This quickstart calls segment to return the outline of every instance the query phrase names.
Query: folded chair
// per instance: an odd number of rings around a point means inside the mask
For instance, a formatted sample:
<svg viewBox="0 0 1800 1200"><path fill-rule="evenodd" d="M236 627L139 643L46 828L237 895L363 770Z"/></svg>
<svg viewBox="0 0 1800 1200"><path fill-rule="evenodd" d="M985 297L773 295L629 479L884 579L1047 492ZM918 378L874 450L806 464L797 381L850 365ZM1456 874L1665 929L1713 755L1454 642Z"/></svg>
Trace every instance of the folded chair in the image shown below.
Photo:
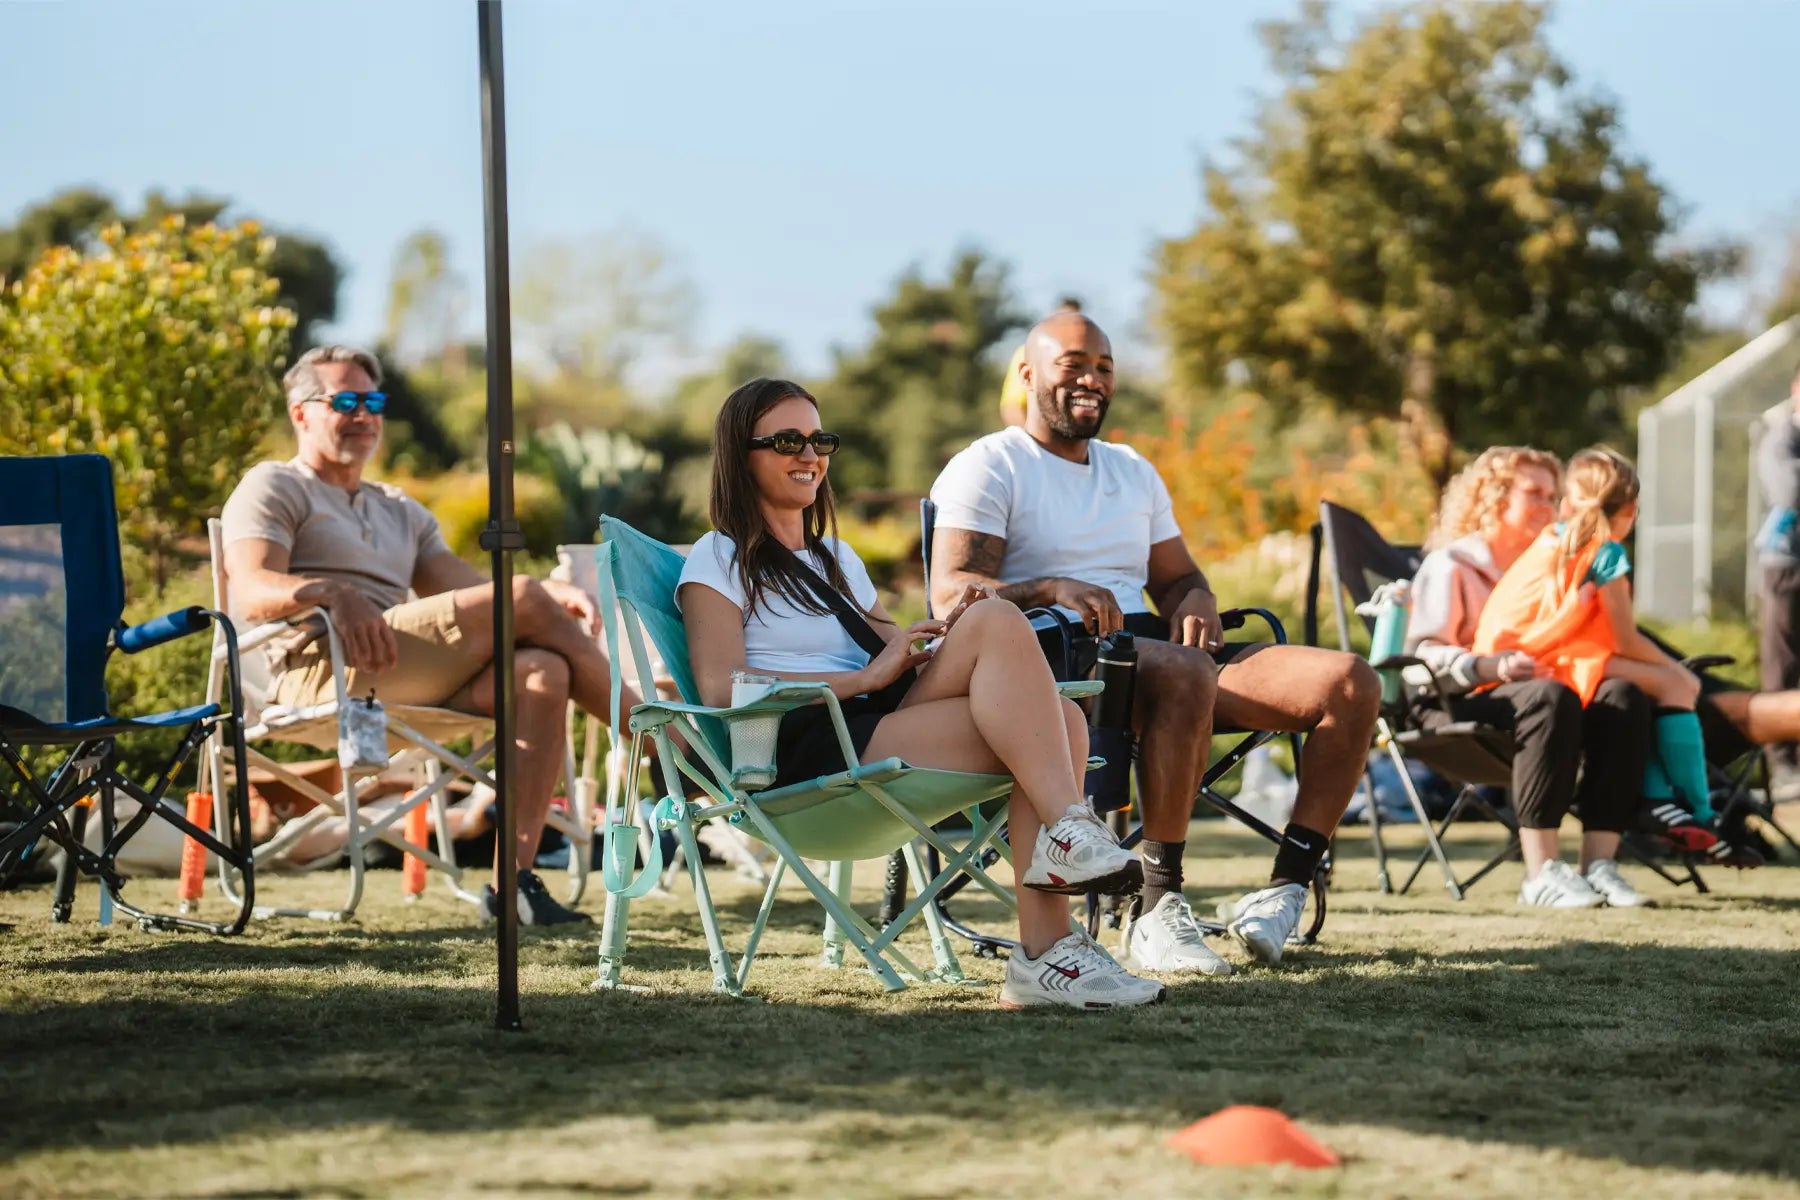
<svg viewBox="0 0 1800 1200"><path fill-rule="evenodd" d="M494 749L491 718L438 707L385 705L391 760L385 775L412 773L418 785L399 802L366 811L361 802L373 785L374 777L345 775L336 793L316 785L252 746L247 760L314 802L315 807L287 823L254 853L258 863L281 861L324 822L343 817L348 829L346 893L336 909L305 909L257 906L255 916L352 920L364 889L366 848L378 840L424 861L460 899L478 905L481 895L464 888L452 845L446 791L458 777L494 789L495 781L483 763ZM336 631L326 610L313 608L244 632L237 643L246 654L243 689L247 740L298 743L329 753L338 747L339 714L346 706L345 661ZM272 677L265 646L302 628L315 628L328 647L335 687L331 700L299 708L269 704ZM586 885L591 860L592 812L577 789L568 808L553 807L548 824L569 838L570 904L578 901ZM216 520L209 523L215 609L230 612L221 524ZM437 848L409 840L402 831L409 812L426 805ZM209 699L223 682L224 640L232 627L220 621ZM232 863L219 862L219 885L227 898L238 898L238 873ZM467 754L455 752L445 744L466 737L475 745ZM336 854L310 864L294 864L302 870L337 865ZM215 742L212 777L223 775ZM565 755L565 778L577 778Z"/></svg>
<svg viewBox="0 0 1800 1200"><path fill-rule="evenodd" d="M633 880L637 844L634 790L622 787L649 741L672 791L655 803L656 827L674 832L684 854L711 961L714 992L742 996L781 881L791 871L826 912L824 966L841 966L847 941L887 990L899 990L909 981L965 982L934 900L945 885L965 871L1010 910L1013 894L988 876L978 858L1004 825L1004 806L995 804L1014 789L1010 776L924 769L894 757L784 787L757 791L749 771L765 763L733 763L729 728L766 729L793 708L817 702L826 704L848 763L857 762L837 700L824 683L781 683L748 704L715 709L701 703L687 655L685 631L674 598L684 560L674 550L607 516L596 557L602 616L618 662L629 654L640 677L648 676L652 645L682 701L649 700L631 709L627 771L610 775L602 874L608 893L595 988L619 988L627 947L629 901L648 890L661 866L655 853ZM726 819L776 852L776 863L737 965L726 947L702 866L695 832L704 822ZM884 930L877 931L849 906L853 862L885 856L902 849L918 895ZM935 965L922 969L897 944L900 933L922 917L931 939ZM959 850L931 828L957 812L967 815L972 832ZM935 848L945 859L944 870L928 875L913 840ZM620 672L614 671L613 728L619 729ZM1064 695L1093 694L1096 684L1065 686ZM830 863L823 880L806 860ZM686 791L705 793L703 800L689 801Z"/></svg>
<svg viewBox="0 0 1800 1200"><path fill-rule="evenodd" d="M1483 789L1509 789L1515 744L1509 732L1479 722L1455 720L1442 684L1421 659L1412 656L1389 654L1371 663L1383 680L1382 708L1377 727L1376 749L1392 758L1401 785L1427 842L1399 890L1405 894L1428 862L1436 861L1448 893L1456 900L1505 861L1519 857L1518 829L1509 809L1490 804ZM1380 589L1415 576L1423 558L1419 548L1390 544L1363 516L1349 509L1324 500L1312 531L1311 558L1305 610L1305 631L1309 644L1319 645L1319 598L1324 589L1332 600L1339 649L1354 653L1351 614L1361 618L1365 635L1372 637L1380 608L1389 601ZM1467 817L1496 822L1509 833L1506 845L1471 875L1459 878L1442 843L1450 828ZM1416 760L1460 788L1446 816L1434 826L1402 759ZM1393 892L1378 805L1373 802L1373 779L1365 778L1372 798L1367 810L1380 890ZM1668 873L1647 851L1626 840L1621 850L1675 885L1691 882L1702 892L1706 886L1690 863L1684 879ZM1426 703L1416 705L1410 695L1417 686L1425 688Z"/></svg>
<svg viewBox="0 0 1800 1200"><path fill-rule="evenodd" d="M111 465L102 455L76 455L58 458L0 458L0 758L18 789L0 791L0 814L16 824L0 838L0 879L31 859L50 842L66 854L53 903L53 920L68 920L76 870L101 880L108 902L149 928L187 928L228 935L241 931L250 915L254 883L238 650L221 612L189 607L128 628L120 619L125 603ZM242 881L233 919L218 923L150 912L125 899L119 853L153 818L167 822L236 870ZM212 627L219 637L218 685L202 705L126 718L110 713L103 671L110 652L135 653ZM193 824L166 793L205 743L218 754L228 747L239 774L235 788L217 787L216 833ZM181 735L167 761L147 783L126 776L118 761L117 741L159 731ZM43 779L24 761L23 750L66 754ZM101 835L97 851L82 844L88 808L98 808ZM121 822L120 795L137 808Z"/></svg>
<svg viewBox="0 0 1800 1200"><path fill-rule="evenodd" d="M1243 736L1223 755L1211 763L1201 779L1196 799L1224 816L1238 821L1279 846L1282 834L1220 793L1217 785L1257 749L1283 734L1217 725L1214 736ZM1093 636L1055 609L1035 609L1028 612L1059 681L1071 678L1076 644ZM951 930L973 943L978 954L991 955L1014 946L1010 940L976 931L953 919L943 905L967 884L966 878L948 885L938 903L940 917ZM1306 945L1315 942L1326 918L1330 859L1329 854L1312 882L1313 917L1297 940ZM1241 629L1252 617L1267 625L1272 643L1287 644L1286 631L1277 617L1263 608L1242 608L1220 613L1225 630ZM928 610L930 603L931 556L935 533L936 507L932 499L921 499L921 553ZM897 910L905 885L905 874L890 865L884 911ZM1142 824L1131 827L1125 813L1118 813L1114 824L1122 846L1130 849L1142 839ZM1097 898L1089 897L1089 933L1097 934L1103 911ZM1287 735L1297 770L1300 756L1300 736ZM1201 927L1215 934L1224 932L1224 925L1201 920ZM1135 742L1129 742L1134 777L1140 768ZM936 870L935 851L927 850L927 868ZM989 850L988 861L998 858L998 850Z"/></svg>

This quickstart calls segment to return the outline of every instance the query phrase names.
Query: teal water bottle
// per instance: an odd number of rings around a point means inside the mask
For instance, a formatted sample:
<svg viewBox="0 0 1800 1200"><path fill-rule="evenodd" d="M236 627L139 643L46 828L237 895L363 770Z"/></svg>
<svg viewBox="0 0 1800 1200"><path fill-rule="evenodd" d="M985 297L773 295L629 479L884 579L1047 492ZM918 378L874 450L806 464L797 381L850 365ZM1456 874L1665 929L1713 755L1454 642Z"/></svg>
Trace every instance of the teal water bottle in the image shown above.
<svg viewBox="0 0 1800 1200"><path fill-rule="evenodd" d="M1367 605L1359 606L1358 612L1372 611L1374 619L1369 660L1373 665L1404 653L1409 614L1410 581L1401 580L1388 583L1377 590ZM1398 668L1381 671L1383 706L1397 705L1401 696L1401 672Z"/></svg>

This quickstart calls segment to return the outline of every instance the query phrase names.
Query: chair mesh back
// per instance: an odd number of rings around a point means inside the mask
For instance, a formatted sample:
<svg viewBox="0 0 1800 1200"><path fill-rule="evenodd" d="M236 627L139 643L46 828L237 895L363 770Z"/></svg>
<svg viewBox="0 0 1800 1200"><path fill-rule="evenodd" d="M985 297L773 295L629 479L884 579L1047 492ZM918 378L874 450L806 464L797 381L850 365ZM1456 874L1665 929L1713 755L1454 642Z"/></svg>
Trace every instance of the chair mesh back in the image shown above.
<svg viewBox="0 0 1800 1200"><path fill-rule="evenodd" d="M67 594L60 524L0 525L0 647L0 703L52 723L65 721Z"/></svg>
<svg viewBox="0 0 1800 1200"><path fill-rule="evenodd" d="M1382 584L1415 576L1423 557L1418 548L1392 545L1364 518L1354 511L1327 501L1320 505L1320 523L1325 547L1336 577L1351 599L1351 608L1367 602ZM1315 598L1324 583L1320 572L1315 569L1310 590ZM1363 617L1365 627L1372 633L1373 621ZM1340 628L1340 634L1347 636L1348 631Z"/></svg>
<svg viewBox="0 0 1800 1200"><path fill-rule="evenodd" d="M123 610L124 599L110 462L99 454L58 457L0 457L0 648L0 703L48 722L81 721L109 716L103 677L111 633Z"/></svg>
<svg viewBox="0 0 1800 1200"><path fill-rule="evenodd" d="M602 543L611 547L615 590L636 612L669 679L673 681L685 703L703 704L688 657L685 627L674 597L685 559L670 547L641 533L619 519L604 515L601 520ZM715 752L726 762L730 761L729 749L722 725L714 719L703 719L701 724ZM616 663L629 654L629 639L622 635L623 646L611 649ZM648 671L650 664L638 664Z"/></svg>

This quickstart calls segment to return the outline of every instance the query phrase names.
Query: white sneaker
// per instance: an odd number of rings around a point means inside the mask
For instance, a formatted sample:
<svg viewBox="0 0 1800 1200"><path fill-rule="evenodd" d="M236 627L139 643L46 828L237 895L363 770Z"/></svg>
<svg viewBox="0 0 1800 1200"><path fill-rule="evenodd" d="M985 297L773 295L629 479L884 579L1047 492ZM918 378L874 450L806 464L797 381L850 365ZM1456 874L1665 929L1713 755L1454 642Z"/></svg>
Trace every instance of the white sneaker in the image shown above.
<svg viewBox="0 0 1800 1200"><path fill-rule="evenodd" d="M1028 888L1057 894L1076 895L1094 892L1105 894L1130 894L1142 889L1142 866L1136 854L1121 848L1110 828L1084 804L1075 804L1051 826L1039 830L1031 862L1021 882Z"/></svg>
<svg viewBox="0 0 1800 1200"><path fill-rule="evenodd" d="M1156 972L1193 972L1213 976L1229 976L1234 969L1208 945L1188 903L1180 894L1171 892L1165 895L1153 911L1131 922L1125 939L1131 965L1139 969Z"/></svg>
<svg viewBox="0 0 1800 1200"><path fill-rule="evenodd" d="M1161 1002L1167 993L1162 984L1130 974L1082 932L1071 932L1034 960L1018 948L1010 957L999 998L999 1007L1013 1011L1038 1006L1060 1006L1083 1010L1123 1008Z"/></svg>
<svg viewBox="0 0 1800 1200"><path fill-rule="evenodd" d="M1307 888L1297 882L1266 888L1245 896L1235 903L1222 902L1219 907L1220 918L1227 924L1228 930L1262 964L1272 966L1280 964L1285 945L1298 928L1307 897Z"/></svg>
<svg viewBox="0 0 1800 1200"><path fill-rule="evenodd" d="M1578 909L1595 907L1604 903L1603 897L1580 875L1566 863L1560 860L1552 860L1545 863L1536 875L1524 881L1519 892L1519 904L1531 906Z"/></svg>
<svg viewBox="0 0 1800 1200"><path fill-rule="evenodd" d="M1599 895L1607 906L1629 908L1652 905L1651 900L1636 890L1620 873L1616 861L1609 859L1599 859L1590 863L1584 878L1590 889Z"/></svg>

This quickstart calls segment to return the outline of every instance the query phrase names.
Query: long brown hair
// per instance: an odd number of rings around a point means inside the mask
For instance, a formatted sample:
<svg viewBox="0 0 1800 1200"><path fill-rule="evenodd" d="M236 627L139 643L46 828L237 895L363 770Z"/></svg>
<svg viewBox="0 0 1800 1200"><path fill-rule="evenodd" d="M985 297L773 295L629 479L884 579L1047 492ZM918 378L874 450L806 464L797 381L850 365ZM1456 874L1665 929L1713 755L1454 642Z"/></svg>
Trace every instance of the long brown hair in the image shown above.
<svg viewBox="0 0 1800 1200"><path fill-rule="evenodd" d="M804 583L804 563L770 533L761 504L759 488L750 469L748 444L762 415L786 399L799 398L818 406L815 398L799 384L786 380L758 378L739 386L726 398L714 425L709 515L715 529L732 539L736 548L738 570L747 596L746 616L755 612L759 602L770 595L780 596L799 611L828 616L832 610ZM803 512L804 547L814 553L830 586L863 612L826 538L836 539L835 513L828 473L821 462L821 475L815 499Z"/></svg>
<svg viewBox="0 0 1800 1200"><path fill-rule="evenodd" d="M1559 575L1570 559L1593 540L1609 536L1609 521L1639 497L1640 481L1631 460L1608 447L1600 446L1581 451L1570 459L1564 478L1564 495L1568 518L1559 539L1556 566Z"/></svg>

